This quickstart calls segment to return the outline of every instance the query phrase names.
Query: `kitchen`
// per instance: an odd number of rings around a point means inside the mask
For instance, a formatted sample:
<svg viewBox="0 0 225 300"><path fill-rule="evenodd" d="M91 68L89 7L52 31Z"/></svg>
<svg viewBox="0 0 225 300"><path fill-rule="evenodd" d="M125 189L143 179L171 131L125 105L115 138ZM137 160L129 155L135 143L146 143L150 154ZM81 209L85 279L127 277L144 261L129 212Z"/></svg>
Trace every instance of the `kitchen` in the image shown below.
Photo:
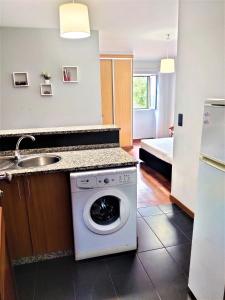
<svg viewBox="0 0 225 300"><path fill-rule="evenodd" d="M156 240L157 225L153 221L156 216L144 216L146 212L155 210L161 220L162 228L166 230L168 240L171 224L184 215L186 227L182 233L177 224L173 239L182 241L178 247L191 243L191 221L178 207L171 204L165 207L139 209L138 224L144 220L154 232L143 238L155 245L150 252L148 248L138 254L115 254L136 249L136 201L137 183L136 172L137 160L120 148L124 136L123 111L118 112L118 121L113 125L102 125L100 68L99 63L99 32L93 29L89 38L74 40L62 39L57 28L36 28L35 23L26 26L17 19L18 25L10 17L11 4L26 8L27 3L13 1L4 7L3 24L0 31L1 45L1 93L0 146L1 156L10 156L9 160L1 159L2 166L0 188L3 192L1 200L5 223L6 235L11 262L17 271L16 282L19 287L19 299L90 299L189 299L194 296L187 290L187 285L198 299L222 299L221 289L206 289L207 276L203 281L203 290L207 291L207 297L195 287L196 277L187 283L189 267L185 275L174 261L173 255L168 253L175 245L166 243L163 236ZM224 55L221 38L224 31L221 24L223 1L204 3L204 10L200 9L201 4L179 1L179 32L177 66L177 98L175 110L175 146L171 195L180 202L186 212L196 213L197 181L203 113L205 100L209 98L224 98L224 69L221 62ZM89 212L85 215L85 208L80 207L76 201L79 197L85 199L90 197ZM48 3L45 10L52 11L52 20L57 18L59 2L52 6ZM224 279L222 270L215 278L215 286L219 283L224 293ZM6 283L7 291L13 292L14 274ZM177 116L183 112L183 126L177 126ZM205 38L210 40L209 50L204 52ZM95 189L101 202L97 202L91 195ZM208 70L216 68L217 75L213 79ZM42 11L44 4L36 1L36 9ZM102 207L108 212L105 216L97 213ZM216 34L208 27L213 21L216 29ZM211 65L209 59L213 50L216 54ZM218 230L218 235L223 242L224 231ZM199 64L197 76L196 69L186 66ZM143 240L139 235L138 248L142 247ZM107 254L114 254L107 257L90 258ZM13 295L5 295L5 299L15 299ZM192 15L192 28L187 26ZM95 249L94 245L101 245L104 249ZM214 100L216 105L221 106L219 100ZM191 40L187 32L197 39ZM93 4L89 1L91 15ZM124 59L127 65L131 57ZM126 97L121 91L118 97ZM109 231L102 234L103 227ZM221 223L225 214L220 214ZM222 190L219 197L225 197ZM115 237L108 240L101 237ZM74 256L74 239L75 243L75 263ZM93 253L86 253L92 248ZM6 254L7 266L9 260ZM35 10L31 10L34 17ZM91 235L87 234L87 227Z"/></svg>

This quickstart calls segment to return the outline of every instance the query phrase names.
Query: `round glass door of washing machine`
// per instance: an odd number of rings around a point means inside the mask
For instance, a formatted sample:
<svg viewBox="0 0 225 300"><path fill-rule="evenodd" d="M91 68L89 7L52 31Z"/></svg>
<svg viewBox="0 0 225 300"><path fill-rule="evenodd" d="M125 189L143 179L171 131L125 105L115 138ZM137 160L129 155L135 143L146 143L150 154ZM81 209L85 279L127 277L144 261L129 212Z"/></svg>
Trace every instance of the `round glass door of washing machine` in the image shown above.
<svg viewBox="0 0 225 300"><path fill-rule="evenodd" d="M125 195L118 191L109 191L108 189L107 193L103 192L94 194L87 202L84 208L83 216L86 226L93 232L99 234L109 234L119 230L120 228L124 226L128 219L130 210L130 206L128 201Z"/></svg>
<svg viewBox="0 0 225 300"><path fill-rule="evenodd" d="M114 223L120 216L120 199L114 196L110 195L106 195L106 196L101 197L95 201L92 205L90 209L90 213L92 220L96 223L100 225L108 225Z"/></svg>

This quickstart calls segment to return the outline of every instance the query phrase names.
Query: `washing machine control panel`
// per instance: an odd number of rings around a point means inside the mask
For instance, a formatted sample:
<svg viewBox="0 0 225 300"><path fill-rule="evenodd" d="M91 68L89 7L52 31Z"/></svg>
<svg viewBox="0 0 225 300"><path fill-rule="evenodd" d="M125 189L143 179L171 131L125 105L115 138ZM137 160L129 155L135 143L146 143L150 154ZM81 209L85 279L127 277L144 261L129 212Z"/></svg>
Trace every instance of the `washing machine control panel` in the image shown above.
<svg viewBox="0 0 225 300"><path fill-rule="evenodd" d="M111 174L96 176L85 176L78 178L77 179L77 187L79 188L86 189L95 188L99 187L99 188L107 186L114 186L123 184L127 184L135 182L136 178L132 175L130 174L123 173L119 174Z"/></svg>
<svg viewBox="0 0 225 300"><path fill-rule="evenodd" d="M86 176L78 178L77 179L77 186L80 188L92 188L96 187L96 177L92 176Z"/></svg>

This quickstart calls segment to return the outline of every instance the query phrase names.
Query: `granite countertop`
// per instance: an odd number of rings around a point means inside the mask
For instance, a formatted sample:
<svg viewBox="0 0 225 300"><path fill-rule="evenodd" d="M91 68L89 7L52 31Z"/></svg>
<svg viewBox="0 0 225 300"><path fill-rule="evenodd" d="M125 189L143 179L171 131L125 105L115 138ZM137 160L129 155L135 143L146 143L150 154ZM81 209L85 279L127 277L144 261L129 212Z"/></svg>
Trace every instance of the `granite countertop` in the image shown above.
<svg viewBox="0 0 225 300"><path fill-rule="evenodd" d="M50 154L53 155L60 156L61 160L58 162L50 165L30 168L23 168L11 169L3 171L13 175L26 175L36 173L49 173L53 172L66 171L70 172L75 171L80 171L109 168L118 167L134 166L138 163L136 160L121 148L107 148L105 149L99 149L76 151L56 152ZM50 155L49 153L46 155Z"/></svg>
<svg viewBox="0 0 225 300"><path fill-rule="evenodd" d="M62 127L42 128L38 128L18 129L14 129L0 130L0 137L19 136L29 134L41 135L50 134L58 134L62 133L66 134L71 133L94 132L111 131L112 131L121 129L118 126L114 125L88 125L86 126L74 126Z"/></svg>

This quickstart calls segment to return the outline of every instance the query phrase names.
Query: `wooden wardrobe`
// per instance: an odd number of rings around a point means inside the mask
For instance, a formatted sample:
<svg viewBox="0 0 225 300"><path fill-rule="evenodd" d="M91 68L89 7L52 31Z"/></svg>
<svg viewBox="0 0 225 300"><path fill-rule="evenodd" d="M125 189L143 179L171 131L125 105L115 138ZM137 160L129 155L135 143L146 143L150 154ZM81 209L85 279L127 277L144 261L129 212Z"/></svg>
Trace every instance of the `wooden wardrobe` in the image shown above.
<svg viewBox="0 0 225 300"><path fill-rule="evenodd" d="M114 124L120 127L120 147L132 147L132 108L133 104L132 97L132 89L133 67L133 55L111 55L107 54L100 56L101 89L102 103L102 116L103 124Z"/></svg>

